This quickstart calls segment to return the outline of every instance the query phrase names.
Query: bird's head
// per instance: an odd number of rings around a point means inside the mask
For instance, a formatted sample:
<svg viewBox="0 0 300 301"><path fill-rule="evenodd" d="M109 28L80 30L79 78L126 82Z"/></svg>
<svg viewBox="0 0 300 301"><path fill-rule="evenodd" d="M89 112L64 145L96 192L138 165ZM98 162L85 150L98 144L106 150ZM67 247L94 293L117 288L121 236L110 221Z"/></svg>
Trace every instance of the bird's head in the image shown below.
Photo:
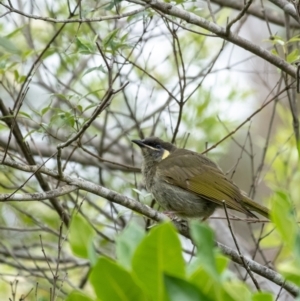
<svg viewBox="0 0 300 301"><path fill-rule="evenodd" d="M154 162L159 162L167 157L177 148L172 144L164 141L156 137L150 137L142 140L132 140L132 142L136 144L140 147L145 161L151 162L156 163Z"/></svg>

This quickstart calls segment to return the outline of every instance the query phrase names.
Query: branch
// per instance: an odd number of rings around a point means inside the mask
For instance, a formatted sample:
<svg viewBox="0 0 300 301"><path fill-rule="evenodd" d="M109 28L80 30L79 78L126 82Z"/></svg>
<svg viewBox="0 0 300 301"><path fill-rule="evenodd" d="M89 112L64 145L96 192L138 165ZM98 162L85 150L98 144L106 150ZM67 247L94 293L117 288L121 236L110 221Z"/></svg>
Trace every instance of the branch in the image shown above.
<svg viewBox="0 0 300 301"><path fill-rule="evenodd" d="M261 5L251 5L247 11L247 14L256 17L260 19L265 20L265 15L266 15L269 22L275 24L282 26L285 26L285 23L283 17L279 15L277 11L273 9L269 8L262 9ZM212 0L210 1L221 6L222 7L226 7L231 8L237 10L242 10L244 6L242 2L235 0ZM291 19L291 27L295 28L299 28L300 24L293 19L292 21ZM293 12L292 14L290 14L294 19L295 15ZM275 4L276 1L269 0Z"/></svg>
<svg viewBox="0 0 300 301"><path fill-rule="evenodd" d="M58 172L44 167L25 165L6 158L2 164L13 168L27 172L35 172L39 169L39 172L55 178L67 183L80 189L102 197L112 202L123 206L141 214L155 221L160 222L168 220L168 219L164 214L160 213L153 209L128 197L111 190L104 187L85 180L81 178L72 177L64 174L60 177ZM299 292L298 287L290 283L286 282L282 276L276 272L250 259L244 258L245 262L252 271L266 278L284 288L294 296L296 296ZM234 250L220 243L216 243L224 254L230 257L235 262L243 266L243 264L239 254ZM176 225L180 233L186 237L190 238L187 228L177 223ZM3 155L0 155L0 160L3 160Z"/></svg>
<svg viewBox="0 0 300 301"><path fill-rule="evenodd" d="M21 15L30 19L42 20L43 21L54 23L84 23L99 22L109 20L117 20L138 14L148 8L148 6L144 7L122 14L115 15L111 16L103 16L96 18L90 18L68 19L58 19L47 17L40 16L32 14L28 14L24 12L7 5L1 2L0 4L8 9L9 11L2 15L1 17L8 13L15 13Z"/></svg>
<svg viewBox="0 0 300 301"><path fill-rule="evenodd" d="M24 194L0 194L0 202L15 201L26 201L41 200L45 200L50 198L59 197L72 192L79 189L77 188L79 187L70 185L66 185L56 189L45 192L26 193Z"/></svg>
<svg viewBox="0 0 300 301"><path fill-rule="evenodd" d="M92 115L88 120L76 134L65 142L58 145L57 148L57 160L58 170L60 175L62 174L61 161L61 155L62 149L69 145L83 135L83 134L89 127L102 111L103 111L110 105L112 96L116 94L123 89L130 83L128 82L127 82L121 86L118 90L114 90L111 88L107 91L101 103L97 106Z"/></svg>
<svg viewBox="0 0 300 301"><path fill-rule="evenodd" d="M267 50L261 47L238 35L230 32L227 36L226 29L203 18L193 13L187 11L169 3L165 3L155 0L142 0L143 3L149 4L152 8L160 11L165 14L174 16L186 21L187 23L195 25L210 31L217 35L217 36L245 49L267 61L293 77L296 78L296 68L286 62L282 59L272 54ZM140 0L130 0L130 2L141 4Z"/></svg>
<svg viewBox="0 0 300 301"><path fill-rule="evenodd" d="M283 11L292 17L298 22L300 21L299 18L299 16L296 11L295 6L291 3L285 0L268 0L271 2L275 5L282 9Z"/></svg>
<svg viewBox="0 0 300 301"><path fill-rule="evenodd" d="M17 143L21 150L23 155L27 162L31 165L36 165L35 160L28 146L24 140L23 136L18 124L19 123L14 123L15 120L7 109L3 102L0 97L0 110L3 116L3 120L12 131ZM50 202L57 212L60 217L64 222L67 227L69 223L69 218L65 212L63 207L59 204L55 198L49 198ZM50 191L50 185L37 170L35 176L39 184L44 191ZM2 159L2 160L6 157L6 151Z"/></svg>
<svg viewBox="0 0 300 301"><path fill-rule="evenodd" d="M276 96L275 96L268 101L266 102L258 109L253 113L244 121L234 130L228 134L227 135L212 146L203 151L202 154L204 154L208 152L213 149L225 140L234 134L244 125L248 122L265 107L269 104L275 100L277 100L279 95L288 90L289 90L294 82L293 82L277 93Z"/></svg>

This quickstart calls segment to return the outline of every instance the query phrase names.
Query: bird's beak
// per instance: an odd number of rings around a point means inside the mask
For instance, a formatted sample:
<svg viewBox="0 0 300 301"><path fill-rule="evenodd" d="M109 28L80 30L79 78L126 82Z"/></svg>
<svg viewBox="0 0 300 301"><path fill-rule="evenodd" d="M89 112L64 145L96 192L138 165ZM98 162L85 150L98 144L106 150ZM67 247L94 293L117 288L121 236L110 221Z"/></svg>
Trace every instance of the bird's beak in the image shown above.
<svg viewBox="0 0 300 301"><path fill-rule="evenodd" d="M141 148L147 148L153 150L157 150L157 149L150 146L146 144L141 140L132 140L132 142L136 144Z"/></svg>
<svg viewBox="0 0 300 301"><path fill-rule="evenodd" d="M147 147L147 145L146 145L141 141L143 140L132 140L132 142L136 144L140 147L143 148L143 147Z"/></svg>

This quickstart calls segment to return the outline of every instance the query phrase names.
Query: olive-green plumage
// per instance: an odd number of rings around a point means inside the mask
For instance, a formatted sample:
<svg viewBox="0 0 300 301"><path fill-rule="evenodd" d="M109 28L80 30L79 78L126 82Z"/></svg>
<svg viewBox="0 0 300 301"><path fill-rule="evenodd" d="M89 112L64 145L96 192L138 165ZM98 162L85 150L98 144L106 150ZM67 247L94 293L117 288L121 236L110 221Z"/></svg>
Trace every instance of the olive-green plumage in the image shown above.
<svg viewBox="0 0 300 301"><path fill-rule="evenodd" d="M157 202L165 209L183 217L199 217L205 219L211 215L217 207L223 206L223 201L225 201L227 208L236 210L252 217L257 217L250 211L255 211L269 219L269 212L267 208L255 202L242 193L240 189L229 179L225 176L221 169L212 161L205 156L189 150L177 148L172 144L155 137L151 137L143 140L133 140L134 143L140 146L144 158L142 168L142 172L147 190L152 193Z"/></svg>

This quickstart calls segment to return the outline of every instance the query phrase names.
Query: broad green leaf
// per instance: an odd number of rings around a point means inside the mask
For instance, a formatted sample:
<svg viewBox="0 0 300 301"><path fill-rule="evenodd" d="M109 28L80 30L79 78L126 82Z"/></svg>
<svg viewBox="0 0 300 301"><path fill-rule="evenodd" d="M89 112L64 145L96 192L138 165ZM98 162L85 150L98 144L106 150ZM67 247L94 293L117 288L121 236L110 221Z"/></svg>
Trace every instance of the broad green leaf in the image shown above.
<svg viewBox="0 0 300 301"><path fill-rule="evenodd" d="M203 266L203 268L207 270L217 280L219 276L217 269L216 261L214 253L214 249L215 245L214 236L213 230L208 226L203 223L199 223L198 221L191 221L191 235L197 247L197 257L199 264Z"/></svg>
<svg viewBox="0 0 300 301"><path fill-rule="evenodd" d="M93 248L93 240L95 236L95 232L94 230L90 225L83 217L78 214L76 214L72 219L70 227L69 240L70 246L72 250L72 251L76 256L84 258L90 258L91 252L91 248Z"/></svg>
<svg viewBox="0 0 300 301"><path fill-rule="evenodd" d="M274 299L272 295L272 294L265 292L258 292L252 295L252 299L250 300L255 301L274 301Z"/></svg>
<svg viewBox="0 0 300 301"><path fill-rule="evenodd" d="M224 272L228 266L229 262L230 262L229 258L228 258L221 254L216 254L215 256L216 262L216 266L218 274L220 274Z"/></svg>
<svg viewBox="0 0 300 301"><path fill-rule="evenodd" d="M169 275L176 276L180 278L185 276L185 264L183 259L180 241L177 233L173 225L168 222L157 226L150 231L150 232L143 240L137 248L134 254L132 262L133 269L137 277L141 281L154 301L166 300L166 295L163 283L163 274L166 273Z"/></svg>
<svg viewBox="0 0 300 301"><path fill-rule="evenodd" d="M212 276L210 272L201 265L200 267L193 272L189 279L189 281L193 284L202 292L209 298L213 300L218 300L219 296L221 292L221 283L216 277Z"/></svg>
<svg viewBox="0 0 300 301"><path fill-rule="evenodd" d="M107 258L101 257L96 264L93 269L90 276L90 282L93 287L97 297L104 301L144 301L148 300L145 294L131 274L118 264Z"/></svg>
<svg viewBox="0 0 300 301"><path fill-rule="evenodd" d="M134 222L131 222L122 232L116 239L116 252L118 260L123 266L129 269L131 268L131 261L134 253L138 245L144 237L145 236L145 232L139 225Z"/></svg>
<svg viewBox="0 0 300 301"><path fill-rule="evenodd" d="M170 300L173 301L208 301L212 300L207 297L194 285L186 280L171 276L167 275L164 275L164 282L166 289L167 294Z"/></svg>
<svg viewBox="0 0 300 301"><path fill-rule="evenodd" d="M77 291L74 291L70 294L69 294L66 300L67 301L95 301L86 295L82 293Z"/></svg>

